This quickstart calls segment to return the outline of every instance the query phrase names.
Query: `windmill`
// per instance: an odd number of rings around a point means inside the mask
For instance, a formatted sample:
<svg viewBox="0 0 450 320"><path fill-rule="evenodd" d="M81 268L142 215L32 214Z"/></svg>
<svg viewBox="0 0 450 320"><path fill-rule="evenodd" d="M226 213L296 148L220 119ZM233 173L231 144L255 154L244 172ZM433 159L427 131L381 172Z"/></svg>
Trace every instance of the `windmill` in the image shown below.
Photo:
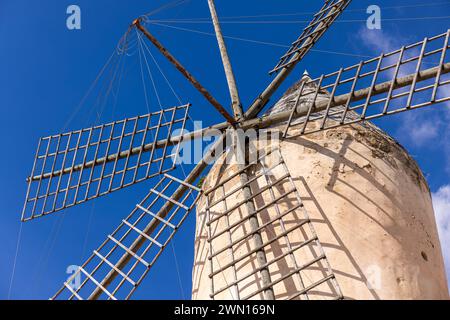
<svg viewBox="0 0 450 320"><path fill-rule="evenodd" d="M312 79L307 74L266 114L260 115L270 99L288 76L350 4L350 0L327 0L271 72L273 79L244 113L213 0L208 1L231 97L232 115L198 81L147 29L143 18L136 19L130 27L137 30L159 50L227 121L180 136L173 133L185 128L190 106L186 104L143 115L93 127L42 138L38 144L21 219L27 221L83 203L151 178L159 178L143 199L56 293L53 299L129 299L139 286L190 213L197 207L197 239L200 244L195 250L202 267L194 266L195 298L282 299L347 298L347 284L341 282L319 232L304 203L304 197L282 145L335 129L348 128L360 123L377 134L376 128L367 121L394 114L443 103L449 100L450 66L446 53L449 46L449 31L331 73ZM172 175L181 143L218 131L222 134L184 180ZM250 142L236 132L251 129L275 131L281 134L281 147L270 146L254 159L250 159ZM235 148L229 168L215 163L203 184L196 184L212 162L222 159L230 153L222 142L231 135ZM70 281L81 275L83 279L79 285L73 286ZM442 261L437 261L435 270L441 271Z"/></svg>

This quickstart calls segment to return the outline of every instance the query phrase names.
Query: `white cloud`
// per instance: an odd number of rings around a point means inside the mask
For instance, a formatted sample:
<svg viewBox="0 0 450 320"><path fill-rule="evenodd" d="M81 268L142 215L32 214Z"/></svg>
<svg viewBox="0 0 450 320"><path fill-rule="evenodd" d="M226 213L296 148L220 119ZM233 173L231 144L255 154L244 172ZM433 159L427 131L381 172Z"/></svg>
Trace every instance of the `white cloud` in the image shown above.
<svg viewBox="0 0 450 320"><path fill-rule="evenodd" d="M440 141L440 133L443 128L443 124L441 120L435 116L429 117L425 117L419 112L407 112L402 115L400 125L397 132L402 138L402 141L406 141L414 146L421 147L425 146L431 142L434 144Z"/></svg>
<svg viewBox="0 0 450 320"><path fill-rule="evenodd" d="M416 147L427 146L436 146L438 141L441 140L438 144L442 146L447 155L450 155L450 145L440 139L439 136L443 136L450 132L450 124L447 124L450 117L450 103L446 104L445 112L430 114L414 111L405 113L401 116L397 133L400 140L406 142L412 146ZM372 30L362 27L357 33L357 37L363 46L373 51L374 55L378 55L382 53L388 53L398 49L405 45L416 41L394 31L388 33L381 30ZM415 73L417 62L413 61L403 66L400 70L400 76L408 74ZM441 96L450 96L450 86L445 86L439 92ZM413 51L408 51L410 55L419 55L419 47ZM388 72L389 80L393 77L394 68ZM398 99L396 103L406 103L406 99ZM392 59L392 64L396 63L397 56L395 54Z"/></svg>
<svg viewBox="0 0 450 320"><path fill-rule="evenodd" d="M391 34L387 34L381 30L370 30L364 27L362 27L358 32L357 36L361 40L363 45L369 48L375 52L382 53L387 53L394 50L398 48L398 44L401 43L400 46L404 44L403 40L408 40Z"/></svg>
<svg viewBox="0 0 450 320"><path fill-rule="evenodd" d="M440 239L446 267L447 275L447 279L450 286L450 219L450 185L445 185L438 189L438 192L432 193L433 203L438 229Z"/></svg>
<svg viewBox="0 0 450 320"><path fill-rule="evenodd" d="M411 138L415 143L416 144L421 146L434 139L438 137L438 127L436 124L431 121L425 121L421 123L420 123L416 126L415 126L414 130L408 130L411 134Z"/></svg>

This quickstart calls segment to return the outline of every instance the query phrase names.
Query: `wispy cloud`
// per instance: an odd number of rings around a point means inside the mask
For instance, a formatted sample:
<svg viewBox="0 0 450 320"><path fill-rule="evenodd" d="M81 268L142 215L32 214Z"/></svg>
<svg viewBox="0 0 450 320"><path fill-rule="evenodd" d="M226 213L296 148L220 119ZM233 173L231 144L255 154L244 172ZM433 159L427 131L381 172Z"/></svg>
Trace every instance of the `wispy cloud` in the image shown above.
<svg viewBox="0 0 450 320"><path fill-rule="evenodd" d="M450 185L446 185L441 187L438 191L432 194L433 201L433 205L437 222L439 235L443 252L446 267L447 275L447 279L450 287L450 220Z"/></svg>
<svg viewBox="0 0 450 320"><path fill-rule="evenodd" d="M435 116L431 118L427 118L418 112L408 112L404 114L403 113L401 123L396 133L403 137L402 141L406 141L411 144L417 147L424 147L429 143L439 141L440 131L445 130L445 126L441 120Z"/></svg>

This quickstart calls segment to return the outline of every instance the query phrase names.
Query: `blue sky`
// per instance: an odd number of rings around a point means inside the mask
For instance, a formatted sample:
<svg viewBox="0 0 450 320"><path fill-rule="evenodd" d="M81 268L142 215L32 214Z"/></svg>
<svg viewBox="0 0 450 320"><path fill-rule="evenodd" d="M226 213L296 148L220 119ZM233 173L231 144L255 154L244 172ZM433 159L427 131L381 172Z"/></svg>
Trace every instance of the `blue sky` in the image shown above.
<svg viewBox="0 0 450 320"><path fill-rule="evenodd" d="M102 241L148 190L150 181L45 218L22 224L19 248L16 255L20 225L20 214L26 190L25 178L29 175L36 146L39 137L126 117L147 113L138 66L138 56L132 52L127 57L126 77L115 107L107 102L103 111L95 102L95 88L79 108L80 102L132 20L169 2L144 0L127 1L111 0L38 1L2 0L0 4L0 38L2 42L0 53L0 106L4 121L0 129L0 145L3 151L0 160L0 242L3 250L0 265L0 298L33 299L46 299L54 294L67 276L65 272L67 266L81 263ZM448 30L450 18L450 1L386 1L355 1L297 68L280 91L299 78L306 68L313 77L356 63L366 56L376 56L382 50L390 50ZM446 121L450 116L446 108L430 108L407 116L399 115L377 123L403 144L419 163L431 186L445 252L450 244L449 212L450 208L450 147ZM305 14L318 9L317 1L266 0L236 1L218 1L219 15L225 17L272 14L281 14L277 17L252 19L253 23L223 23L223 32L228 36L286 45L294 40L310 15ZM152 31L224 105L228 105L228 93L215 40L211 36L154 25ZM172 250L167 250L136 294L136 298L180 299L190 297L195 215L191 215L185 226L175 239L177 264ZM247 107L270 80L267 73L286 49L279 46L229 39L228 44L243 104ZM211 124L222 119L158 54L154 55L184 103L192 102L191 118ZM208 18L209 12L205 0L192 0L184 5L158 12L153 19ZM382 8L382 29L368 32L365 28L366 8L374 3ZM82 29L71 31L66 28L66 9L71 3L81 7ZM163 106L171 106L178 103L159 74L156 79ZM170 25L209 33L213 31L209 23L186 23ZM160 110L155 95L150 95L151 111ZM419 121L416 129L412 134L407 124L411 120ZM261 20L279 20L287 23L254 23ZM12 270L15 278L10 289ZM446 254L446 260L450 265L450 255ZM228 18L228 22L240 19Z"/></svg>

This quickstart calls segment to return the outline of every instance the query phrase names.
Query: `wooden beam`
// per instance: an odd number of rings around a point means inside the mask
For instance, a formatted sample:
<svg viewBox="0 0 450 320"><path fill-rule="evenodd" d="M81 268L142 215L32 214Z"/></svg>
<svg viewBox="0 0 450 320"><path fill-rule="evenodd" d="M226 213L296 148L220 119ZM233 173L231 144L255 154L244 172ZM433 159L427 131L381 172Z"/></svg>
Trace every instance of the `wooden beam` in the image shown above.
<svg viewBox="0 0 450 320"><path fill-rule="evenodd" d="M231 99L232 107L236 121L239 121L243 119L243 112L234 74L224 39L218 17L215 7L214 0L208 0L208 4L210 9L212 20L215 31L222 60L227 81Z"/></svg>
<svg viewBox="0 0 450 320"><path fill-rule="evenodd" d="M170 63L174 65L187 80L197 89L214 108L218 110L221 115L224 116L227 121L234 126L235 120L227 111L199 82L167 49L140 23L140 19L135 19L133 25L145 35L148 40L157 48Z"/></svg>

